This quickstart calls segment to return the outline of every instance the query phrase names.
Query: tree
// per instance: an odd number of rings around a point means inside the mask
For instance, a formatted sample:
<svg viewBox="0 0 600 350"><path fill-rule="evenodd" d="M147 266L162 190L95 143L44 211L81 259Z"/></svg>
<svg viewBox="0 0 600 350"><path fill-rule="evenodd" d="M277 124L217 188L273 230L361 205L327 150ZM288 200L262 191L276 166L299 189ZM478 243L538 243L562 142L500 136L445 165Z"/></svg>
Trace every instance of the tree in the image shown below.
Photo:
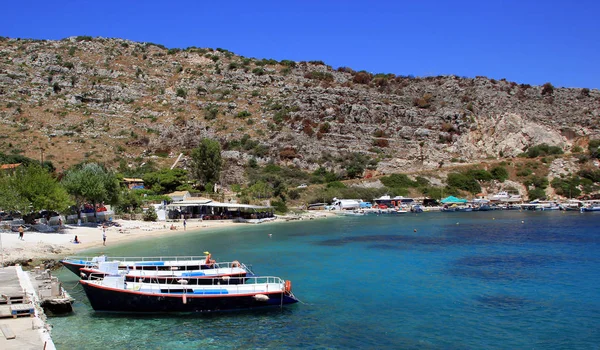
<svg viewBox="0 0 600 350"><path fill-rule="evenodd" d="M119 188L119 183L115 175L101 166L95 163L88 163L76 167L72 170L68 171L62 181L68 193L74 197L77 204L79 214L81 206L86 202L91 202L95 210L96 203L103 203L114 204L118 202ZM96 212L94 209L94 218L96 218Z"/></svg>
<svg viewBox="0 0 600 350"><path fill-rule="evenodd" d="M117 209L122 212L131 213L135 211L136 209L141 207L142 203L142 199L140 193L139 195L139 190L130 190L122 193L119 199Z"/></svg>
<svg viewBox="0 0 600 350"><path fill-rule="evenodd" d="M480 192L481 192L481 188L480 184L476 180L476 179L466 174L458 173L450 173L447 177L448 186L453 187L464 190L470 192L474 194Z"/></svg>
<svg viewBox="0 0 600 350"><path fill-rule="evenodd" d="M182 186L186 184L187 178L187 170L177 168L175 169L163 169L159 171L145 174L142 178L146 188L151 189L157 193L169 193L178 190Z"/></svg>
<svg viewBox="0 0 600 350"><path fill-rule="evenodd" d="M219 183L219 178L222 165L221 148L220 144L218 141L205 138L201 140L199 147L193 150L191 155L192 161L191 171L194 178L204 185L209 182L215 183Z"/></svg>
<svg viewBox="0 0 600 350"><path fill-rule="evenodd" d="M262 181L259 181L248 188L248 192L252 197L260 199L268 198L272 197L273 193L272 188L266 183Z"/></svg>
<svg viewBox="0 0 600 350"><path fill-rule="evenodd" d="M493 178L500 181L500 182L504 182L509 176L508 172L506 168L501 166L497 166L493 168L492 168L490 172Z"/></svg>
<svg viewBox="0 0 600 350"><path fill-rule="evenodd" d="M26 213L33 211L47 210L60 212L66 210L72 203L66 191L51 174L47 170L36 164L17 168L15 172L11 175L3 174L0 177L0 206L5 210L16 210Z"/></svg>

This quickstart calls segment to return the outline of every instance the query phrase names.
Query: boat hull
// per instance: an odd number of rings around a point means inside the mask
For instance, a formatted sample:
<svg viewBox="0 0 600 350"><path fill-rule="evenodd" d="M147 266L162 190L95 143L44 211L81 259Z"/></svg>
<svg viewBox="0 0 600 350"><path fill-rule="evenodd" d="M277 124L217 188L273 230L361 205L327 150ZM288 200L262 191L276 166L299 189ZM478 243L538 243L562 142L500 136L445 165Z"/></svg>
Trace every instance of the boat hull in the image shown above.
<svg viewBox="0 0 600 350"><path fill-rule="evenodd" d="M214 275L192 276L160 275L154 275L151 272L142 276L136 275L122 274L126 282L140 282L144 281L148 283L165 284L173 284L177 285L184 281L186 285L212 285L216 282L224 281L228 284L242 284L246 281L247 273L245 272L241 273ZM93 279L101 279L110 275L109 273L93 269L85 268L81 268L80 272Z"/></svg>
<svg viewBox="0 0 600 350"><path fill-rule="evenodd" d="M76 263L72 261L64 260L59 261L69 270L78 276L80 276L80 273L82 268L91 267L92 265L91 263L87 264L83 263Z"/></svg>
<svg viewBox="0 0 600 350"><path fill-rule="evenodd" d="M196 312L213 312L272 307L295 303L299 301L293 295L282 291L267 293L254 293L235 295L204 295L182 294L149 293L98 286L83 280L80 281L93 309L97 311L108 312L149 313Z"/></svg>
<svg viewBox="0 0 600 350"><path fill-rule="evenodd" d="M600 207L585 208L585 207L580 209L581 212L596 212L600 211Z"/></svg>

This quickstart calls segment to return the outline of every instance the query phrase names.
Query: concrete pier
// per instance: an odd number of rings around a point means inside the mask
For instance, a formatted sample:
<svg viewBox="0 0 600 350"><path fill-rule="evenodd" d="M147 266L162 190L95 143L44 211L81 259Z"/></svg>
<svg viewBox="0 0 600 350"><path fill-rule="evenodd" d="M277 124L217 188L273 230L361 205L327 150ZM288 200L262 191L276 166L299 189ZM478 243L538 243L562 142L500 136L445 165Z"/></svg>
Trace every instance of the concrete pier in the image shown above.
<svg viewBox="0 0 600 350"><path fill-rule="evenodd" d="M39 299L32 284L28 274L24 272L20 266L12 266L0 268L0 349L7 350L42 349L51 350L55 349L48 327L44 321L45 316L41 307Z"/></svg>

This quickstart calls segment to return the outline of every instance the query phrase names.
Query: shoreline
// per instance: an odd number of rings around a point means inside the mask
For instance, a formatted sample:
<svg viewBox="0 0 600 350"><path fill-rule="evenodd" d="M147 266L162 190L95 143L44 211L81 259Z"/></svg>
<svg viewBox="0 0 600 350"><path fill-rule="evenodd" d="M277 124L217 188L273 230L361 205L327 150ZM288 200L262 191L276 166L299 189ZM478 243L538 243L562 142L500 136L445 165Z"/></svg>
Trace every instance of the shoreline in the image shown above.
<svg viewBox="0 0 600 350"><path fill-rule="evenodd" d="M79 252L103 246L101 225L94 226L89 225L64 225L60 232L55 233L25 232L23 241L19 239L17 232L3 231L0 234L2 265L7 266L18 263L25 266L36 264L40 261L53 260L57 262L67 256L79 254ZM106 246L111 247L143 238L164 237L190 231L195 231L203 229L209 230L237 226L242 227L253 224L236 222L229 220L187 220L185 231L183 221L171 222L152 222L132 220L114 220L121 226L111 226L106 228ZM261 223L261 225L267 224L299 221L314 219L336 217L333 213L325 211L313 211L294 216L294 220L286 220L287 216L279 217L275 220ZM76 235L81 243L77 244L71 243ZM171 224L175 226L175 230L170 229Z"/></svg>

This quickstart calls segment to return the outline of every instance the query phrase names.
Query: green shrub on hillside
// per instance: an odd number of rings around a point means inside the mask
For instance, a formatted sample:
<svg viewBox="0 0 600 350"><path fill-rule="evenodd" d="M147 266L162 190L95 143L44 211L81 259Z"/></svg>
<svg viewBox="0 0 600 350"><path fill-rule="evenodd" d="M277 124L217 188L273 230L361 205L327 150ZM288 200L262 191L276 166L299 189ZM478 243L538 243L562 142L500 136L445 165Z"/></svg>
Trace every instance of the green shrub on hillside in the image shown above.
<svg viewBox="0 0 600 350"><path fill-rule="evenodd" d="M187 94L187 92L186 90L182 88L178 88L176 91L176 95L177 97L186 98Z"/></svg>
<svg viewBox="0 0 600 350"><path fill-rule="evenodd" d="M544 177L533 175L526 179L523 183L524 185L529 186L535 186L536 188L543 189L547 188L549 184L547 177Z"/></svg>
<svg viewBox="0 0 600 350"><path fill-rule="evenodd" d="M581 194L581 190L578 188L581 182L579 177L571 177L565 179L555 178L552 180L551 185L555 190L555 192L559 195L565 196L570 198L577 197Z"/></svg>
<svg viewBox="0 0 600 350"><path fill-rule="evenodd" d="M464 190L474 194L481 192L481 187L477 180L471 176L467 174L457 173L450 173L447 178L447 182L449 187L454 187L458 189Z"/></svg>
<svg viewBox="0 0 600 350"><path fill-rule="evenodd" d="M528 194L529 200L542 199L546 198L545 197L545 192L543 189L539 188L535 188L528 191Z"/></svg>
<svg viewBox="0 0 600 350"><path fill-rule="evenodd" d="M218 115L219 111L219 107L213 104L209 104L205 107L204 108L204 117L207 121L216 119Z"/></svg>
<svg viewBox="0 0 600 350"><path fill-rule="evenodd" d="M600 139L595 139L589 141L588 149L590 153L591 157L596 158L600 158Z"/></svg>
<svg viewBox="0 0 600 350"><path fill-rule="evenodd" d="M279 214L284 214L288 212L288 209L286 203L283 201L272 201L271 204L274 208L276 213Z"/></svg>
<svg viewBox="0 0 600 350"><path fill-rule="evenodd" d="M542 144L533 146L528 148L528 150L523 155L529 158L535 158L540 156L555 155L559 155L564 153L561 147L555 146L550 146L544 143Z"/></svg>
<svg viewBox="0 0 600 350"><path fill-rule="evenodd" d="M527 168L523 169L522 169L516 172L516 175L520 177L525 177L530 175L534 172L531 169Z"/></svg>
<svg viewBox="0 0 600 350"><path fill-rule="evenodd" d="M600 170L583 169L578 172L578 175L582 177L590 180L594 182L600 182Z"/></svg>
<svg viewBox="0 0 600 350"><path fill-rule="evenodd" d="M417 187L417 182L410 180L406 174L394 174L387 176L383 177L379 180L387 187L392 188L400 188Z"/></svg>
<svg viewBox="0 0 600 350"><path fill-rule="evenodd" d="M492 168L490 172L493 178L501 182L503 182L510 177L506 168L501 166L497 166L493 168Z"/></svg>
<svg viewBox="0 0 600 350"><path fill-rule="evenodd" d="M243 119L248 117L251 116L251 113L246 110L238 112L235 116L236 118L240 118Z"/></svg>
<svg viewBox="0 0 600 350"><path fill-rule="evenodd" d="M334 182L327 183L326 187L329 188L338 189L342 188L346 188L347 186L343 183L339 181L332 181Z"/></svg>
<svg viewBox="0 0 600 350"><path fill-rule="evenodd" d="M476 180L481 181L488 181L492 180L493 177L492 177L491 173L483 169L471 169L466 172L466 175L471 177Z"/></svg>
<svg viewBox="0 0 600 350"><path fill-rule="evenodd" d="M418 187L425 187L430 185L430 181L423 177L419 176L418 175L415 179L415 181Z"/></svg>
<svg viewBox="0 0 600 350"><path fill-rule="evenodd" d="M326 168L322 167L317 168L312 174L310 182L315 184L326 183L336 181L340 179L338 175L337 175L332 171L328 171Z"/></svg>
<svg viewBox="0 0 600 350"><path fill-rule="evenodd" d="M316 80L327 81L331 82L335 80L332 74L327 72L311 71L312 72L308 72L303 76L306 78Z"/></svg>

